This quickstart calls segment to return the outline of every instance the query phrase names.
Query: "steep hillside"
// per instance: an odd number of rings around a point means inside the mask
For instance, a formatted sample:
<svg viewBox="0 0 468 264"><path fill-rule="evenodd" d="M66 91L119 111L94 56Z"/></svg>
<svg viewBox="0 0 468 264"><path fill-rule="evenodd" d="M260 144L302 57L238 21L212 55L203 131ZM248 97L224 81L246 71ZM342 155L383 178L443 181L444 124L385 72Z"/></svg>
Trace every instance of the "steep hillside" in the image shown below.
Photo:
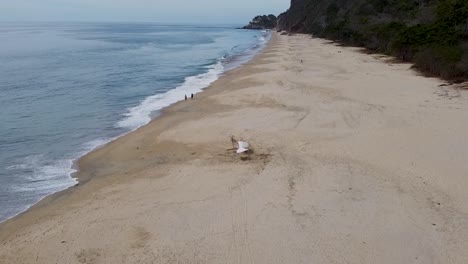
<svg viewBox="0 0 468 264"><path fill-rule="evenodd" d="M394 55L401 60L414 62L416 67L429 74L449 79L462 80L468 80L468 0L292 0L290 9L279 16L278 28L292 32L309 33L350 45L363 46L373 51Z"/></svg>

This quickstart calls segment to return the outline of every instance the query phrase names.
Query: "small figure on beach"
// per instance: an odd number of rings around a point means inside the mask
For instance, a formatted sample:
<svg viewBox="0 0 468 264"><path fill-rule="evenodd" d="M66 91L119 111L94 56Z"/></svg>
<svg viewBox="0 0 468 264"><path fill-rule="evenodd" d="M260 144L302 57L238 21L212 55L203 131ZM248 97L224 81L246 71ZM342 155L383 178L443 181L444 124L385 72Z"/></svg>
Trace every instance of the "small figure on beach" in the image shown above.
<svg viewBox="0 0 468 264"><path fill-rule="evenodd" d="M191 97L192 100L194 98L194 94L192 92Z"/></svg>
<svg viewBox="0 0 468 264"><path fill-rule="evenodd" d="M187 95L185 95L185 102L187 99Z"/></svg>
<svg viewBox="0 0 468 264"><path fill-rule="evenodd" d="M302 64L303 62L302 58L301 60L300 60Z"/></svg>

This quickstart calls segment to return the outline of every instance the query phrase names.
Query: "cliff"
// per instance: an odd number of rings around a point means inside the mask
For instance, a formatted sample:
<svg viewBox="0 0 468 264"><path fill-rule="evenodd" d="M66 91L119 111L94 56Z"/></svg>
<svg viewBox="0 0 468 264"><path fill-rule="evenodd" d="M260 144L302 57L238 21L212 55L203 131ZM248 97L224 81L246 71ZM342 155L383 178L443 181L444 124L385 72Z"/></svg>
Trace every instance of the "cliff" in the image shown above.
<svg viewBox="0 0 468 264"><path fill-rule="evenodd" d="M329 39L350 45L361 46L373 51L392 55L404 61L413 62L417 68L428 74L461 81L468 79L468 0L292 0L290 9L278 17L278 29L291 32L310 33L316 36Z"/></svg>
<svg viewBox="0 0 468 264"><path fill-rule="evenodd" d="M262 29L272 29L276 27L277 25L277 17L274 15L270 14L270 15L257 16L247 25L242 28L245 29L253 29L257 30Z"/></svg>

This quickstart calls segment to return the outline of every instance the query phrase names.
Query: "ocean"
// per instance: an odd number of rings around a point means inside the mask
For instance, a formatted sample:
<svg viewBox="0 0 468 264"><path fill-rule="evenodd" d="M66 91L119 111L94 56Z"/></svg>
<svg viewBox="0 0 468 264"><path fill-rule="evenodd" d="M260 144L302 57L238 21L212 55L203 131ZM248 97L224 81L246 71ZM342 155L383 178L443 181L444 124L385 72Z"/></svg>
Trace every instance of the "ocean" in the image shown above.
<svg viewBox="0 0 468 264"><path fill-rule="evenodd" d="M268 32L236 29L232 26L192 26L131 23L1 23L0 31L0 222L12 217L25 210L46 196L65 189L78 183L71 176L75 171L73 164L79 157L104 144L147 123L158 115L160 109L183 99L185 94L198 93L221 76L225 71L236 67L249 60L264 47L270 36Z"/></svg>

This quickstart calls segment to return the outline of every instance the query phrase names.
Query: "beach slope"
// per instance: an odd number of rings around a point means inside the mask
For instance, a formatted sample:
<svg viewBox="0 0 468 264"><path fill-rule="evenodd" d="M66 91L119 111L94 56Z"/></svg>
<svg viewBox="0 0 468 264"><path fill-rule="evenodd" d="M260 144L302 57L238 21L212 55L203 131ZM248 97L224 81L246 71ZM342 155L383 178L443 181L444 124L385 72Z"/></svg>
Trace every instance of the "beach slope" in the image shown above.
<svg viewBox="0 0 468 264"><path fill-rule="evenodd" d="M393 64L385 58L361 53L355 48L341 47L306 35L286 36L274 34L268 47L250 63L229 72L196 98L169 107L153 122L89 154L80 160L79 186L49 197L29 211L0 225L0 263L357 263L468 263L468 258L468 136L468 92L449 86L440 86L440 81L419 76L406 64ZM232 149L230 135L250 143L254 153L241 159Z"/></svg>

